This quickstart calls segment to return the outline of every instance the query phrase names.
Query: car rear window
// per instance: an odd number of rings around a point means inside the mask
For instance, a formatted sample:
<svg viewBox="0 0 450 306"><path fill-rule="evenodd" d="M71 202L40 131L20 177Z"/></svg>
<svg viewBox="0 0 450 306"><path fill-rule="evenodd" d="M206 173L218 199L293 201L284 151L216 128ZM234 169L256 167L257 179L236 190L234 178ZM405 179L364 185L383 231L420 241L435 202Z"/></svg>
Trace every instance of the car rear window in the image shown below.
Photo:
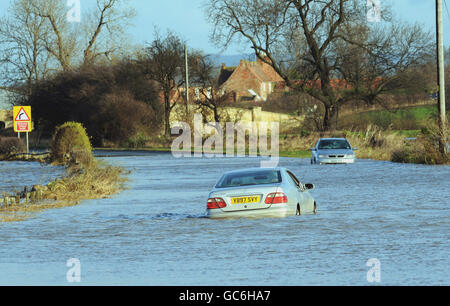
<svg viewBox="0 0 450 306"><path fill-rule="evenodd" d="M217 183L216 188L223 188L243 186L261 185L281 183L282 181L281 175L280 171L274 170L269 170L265 171L254 171L235 173L231 173L223 176L219 182Z"/></svg>
<svg viewBox="0 0 450 306"><path fill-rule="evenodd" d="M318 147L320 149L351 149L351 147L347 140L321 140Z"/></svg>

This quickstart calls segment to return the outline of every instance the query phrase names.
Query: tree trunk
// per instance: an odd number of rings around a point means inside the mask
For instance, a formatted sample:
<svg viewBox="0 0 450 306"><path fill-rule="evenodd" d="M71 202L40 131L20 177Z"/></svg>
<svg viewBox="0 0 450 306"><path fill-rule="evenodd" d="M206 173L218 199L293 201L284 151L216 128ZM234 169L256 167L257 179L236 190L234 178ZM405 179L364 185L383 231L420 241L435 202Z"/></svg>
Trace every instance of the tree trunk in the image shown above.
<svg viewBox="0 0 450 306"><path fill-rule="evenodd" d="M324 105L325 107L325 112L323 122L323 130L326 131L333 131L337 129L338 117L338 105L329 104L328 105Z"/></svg>
<svg viewBox="0 0 450 306"><path fill-rule="evenodd" d="M169 101L165 101L165 107L164 112L165 118L164 122L165 126L165 136L168 137L171 135L170 124L170 113L171 111L170 106L170 102Z"/></svg>
<svg viewBox="0 0 450 306"><path fill-rule="evenodd" d="M220 122L220 118L219 116L217 107L214 107L213 109L215 122L218 123Z"/></svg>

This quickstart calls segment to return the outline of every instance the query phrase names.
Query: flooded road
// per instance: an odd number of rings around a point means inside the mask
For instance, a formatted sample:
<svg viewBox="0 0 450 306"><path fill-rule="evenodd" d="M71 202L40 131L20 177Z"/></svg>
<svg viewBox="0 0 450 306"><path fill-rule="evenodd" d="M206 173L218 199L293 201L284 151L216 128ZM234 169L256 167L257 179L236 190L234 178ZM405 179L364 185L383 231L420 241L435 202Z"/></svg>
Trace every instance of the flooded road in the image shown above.
<svg viewBox="0 0 450 306"><path fill-rule="evenodd" d="M258 286L279 285L370 285L366 275L371 268L365 265L370 258L380 261L381 285L449 285L450 255L450 166L436 167L364 160L359 160L355 165L311 166L308 159L280 158L280 165L293 171L303 183L315 183L316 189L311 192L318 204L318 214L278 219L254 219L210 220L204 217L208 192L223 172L246 167L258 167L261 159L249 158L192 158L176 159L166 153L107 153L106 162L132 170L126 190L112 199L87 201L78 206L46 211L29 220L22 222L0 224L0 285L69 285L66 277L70 268L66 264L72 257L80 261L81 285L242 285ZM31 182L20 182L18 190L27 184L40 183L60 174L61 169L39 168L39 175L25 178ZM12 186L11 177L15 170L14 164L1 164L0 186ZM25 164L22 171L36 174L38 165Z"/></svg>
<svg viewBox="0 0 450 306"><path fill-rule="evenodd" d="M22 191L24 186L30 187L34 185L45 185L56 178L61 177L65 174L63 167L54 167L38 163L20 162L4 162L0 161L0 196L3 192Z"/></svg>

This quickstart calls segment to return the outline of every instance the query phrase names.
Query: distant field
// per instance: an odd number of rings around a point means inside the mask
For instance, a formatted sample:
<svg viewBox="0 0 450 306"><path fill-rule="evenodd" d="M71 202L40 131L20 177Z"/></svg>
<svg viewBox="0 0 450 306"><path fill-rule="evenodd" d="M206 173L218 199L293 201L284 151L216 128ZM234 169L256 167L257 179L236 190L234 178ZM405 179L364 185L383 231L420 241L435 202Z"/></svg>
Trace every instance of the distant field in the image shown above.
<svg viewBox="0 0 450 306"><path fill-rule="evenodd" d="M393 111L385 110L371 111L350 115L342 116L339 121L339 125L340 129L359 129L364 130L369 125L376 125L384 129L390 128L394 130L420 130L424 125L426 120L429 118L437 115L437 107L432 105L421 106Z"/></svg>
<svg viewBox="0 0 450 306"><path fill-rule="evenodd" d="M303 150L285 151L281 150L279 153L279 156L282 157L301 158L308 158L311 156L311 152L309 151Z"/></svg>

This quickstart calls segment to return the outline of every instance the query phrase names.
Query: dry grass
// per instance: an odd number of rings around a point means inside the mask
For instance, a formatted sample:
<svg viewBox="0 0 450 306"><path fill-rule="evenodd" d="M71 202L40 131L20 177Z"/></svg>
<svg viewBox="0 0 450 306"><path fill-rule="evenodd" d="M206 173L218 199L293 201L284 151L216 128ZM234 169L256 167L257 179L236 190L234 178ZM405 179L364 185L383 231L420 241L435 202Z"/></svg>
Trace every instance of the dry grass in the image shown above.
<svg viewBox="0 0 450 306"><path fill-rule="evenodd" d="M306 136L294 135L290 134L280 136L280 151L287 152L291 152L303 150L308 150L314 146L319 138L329 138L338 137L347 138L352 146L358 148L357 157L361 159L387 160L391 160L393 153L401 149L405 143L405 137L392 131L385 131L376 126L370 125L363 131L352 130L328 132L313 132Z"/></svg>
<svg viewBox="0 0 450 306"><path fill-rule="evenodd" d="M440 130L435 122L429 121L426 128L422 129L422 132L417 139L417 141L411 143L407 143L400 148L394 151L392 157L392 161L403 163L411 163L433 165L450 165L450 155L447 151L447 154L441 153L439 148L441 140L445 138L441 130ZM450 124L449 124L446 129L449 130ZM445 146L445 143L440 145Z"/></svg>
<svg viewBox="0 0 450 306"><path fill-rule="evenodd" d="M48 189L44 191L44 198L57 200L72 201L76 201L80 199L93 199L104 198L117 193L122 187L125 180L122 177L123 169L121 168L99 163L98 161L94 161L94 163L88 168L73 166L68 169L68 177L55 181L47 185Z"/></svg>
<svg viewBox="0 0 450 306"><path fill-rule="evenodd" d="M378 160L391 160L393 152L400 149L405 144L405 137L397 134L391 131L385 131L376 126L369 125L366 130L362 132L352 131L346 131L345 136L353 146L358 148L357 154L358 158Z"/></svg>
<svg viewBox="0 0 450 306"><path fill-rule="evenodd" d="M39 156L44 159L40 162L51 162L55 164L63 165L67 167L67 174L65 178L59 179L52 182L45 186L34 186L31 193L23 192L22 197L27 199L25 202L33 202L33 204L22 205L17 197L14 202L18 202L14 205L4 205L0 210L0 221L6 222L23 220L39 212L47 209L58 208L76 205L84 200L107 198L108 197L119 192L123 187L124 180L122 168L111 166L96 160L92 154L92 148L87 134L84 128L80 123L72 122L68 122L56 128L51 147L51 154L48 156ZM17 159L22 158L19 156L13 156ZM27 160L30 156L24 156ZM30 194L31 200L27 200Z"/></svg>
<svg viewBox="0 0 450 306"><path fill-rule="evenodd" d="M319 138L338 137L342 137L347 138L352 146L359 148L356 152L358 158L363 159L383 160L406 163L427 164L442 164L440 165L450 164L450 159L449 155L444 156L438 152L438 140L440 137L438 129L432 121L427 123L428 128L422 131L416 140L407 140L405 136L396 131L388 130L384 130L375 125L370 125L363 131L353 130L330 132L314 132L304 137L291 134L281 135L280 140L280 152L295 152L303 150L308 150L313 147Z"/></svg>

